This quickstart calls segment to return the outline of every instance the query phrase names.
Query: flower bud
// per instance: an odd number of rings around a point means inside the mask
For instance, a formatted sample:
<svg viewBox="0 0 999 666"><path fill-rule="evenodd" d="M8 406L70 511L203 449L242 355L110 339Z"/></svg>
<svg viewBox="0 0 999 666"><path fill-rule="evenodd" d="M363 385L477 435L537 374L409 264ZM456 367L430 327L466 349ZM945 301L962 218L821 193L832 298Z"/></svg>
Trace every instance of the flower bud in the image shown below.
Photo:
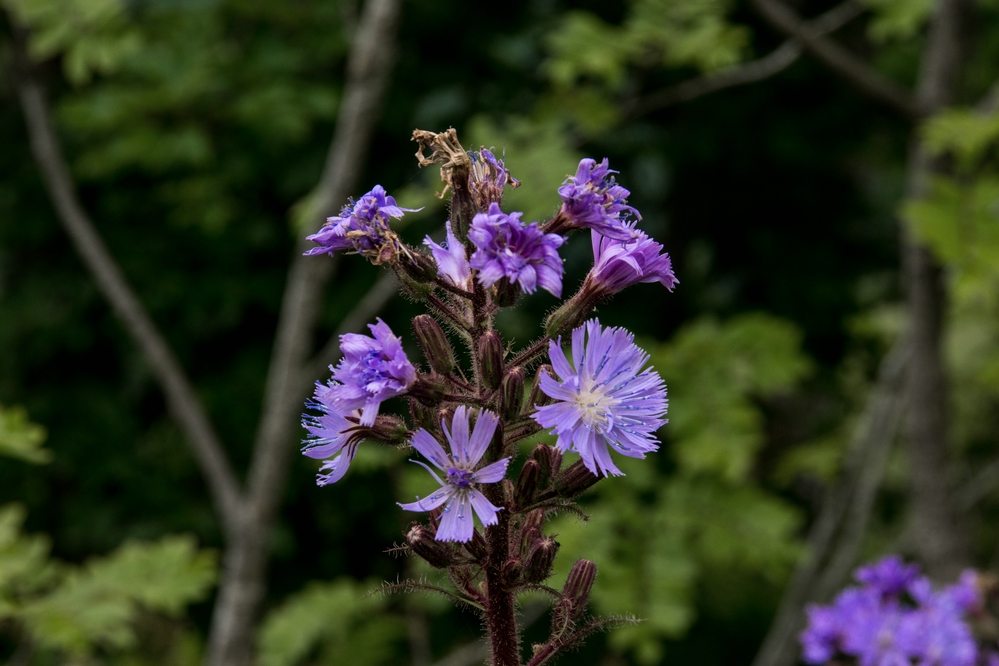
<svg viewBox="0 0 999 666"><path fill-rule="evenodd" d="M405 422L401 418L391 415L379 415L370 429L370 437L388 445L400 445L405 443L409 435L409 430Z"/></svg>
<svg viewBox="0 0 999 666"><path fill-rule="evenodd" d="M510 280L505 277L496 283L496 304L500 307L510 307L516 304L522 294L521 286L516 282L511 283Z"/></svg>
<svg viewBox="0 0 999 666"><path fill-rule="evenodd" d="M494 389L499 387L503 373L503 351L502 342L499 335L496 331L487 331L479 340L479 358L480 370L483 383L489 388Z"/></svg>
<svg viewBox="0 0 999 666"><path fill-rule="evenodd" d="M513 500L515 493L515 489L511 479L506 478L501 481L501 487L503 495L503 502L504 506L510 506L513 504Z"/></svg>
<svg viewBox="0 0 999 666"><path fill-rule="evenodd" d="M502 417L507 420L515 420L519 415L523 406L524 398L524 390L525 372L522 367L515 367L508 370L504 375L501 383L502 395Z"/></svg>
<svg viewBox="0 0 999 666"><path fill-rule="evenodd" d="M523 569L521 561L516 558L511 558L504 563L501 572L502 579L510 583L516 583L521 576Z"/></svg>
<svg viewBox="0 0 999 666"><path fill-rule="evenodd" d="M441 378L424 374L420 374L415 383L410 386L408 394L423 404L430 406L435 406L442 401L446 387Z"/></svg>
<svg viewBox="0 0 999 666"><path fill-rule="evenodd" d="M455 560L452 547L442 542L436 540L428 529L421 525L414 525L409 531L406 536L407 543L411 550L434 567L443 569L453 564Z"/></svg>
<svg viewBox="0 0 999 666"><path fill-rule="evenodd" d="M464 544L465 548L476 561L483 561L488 555L488 546L483 536L478 530L474 530L472 538Z"/></svg>
<svg viewBox="0 0 999 666"><path fill-rule="evenodd" d="M551 576L553 564L560 545L553 537L543 537L535 541L530 548L524 564L524 578L529 583L540 583Z"/></svg>
<svg viewBox="0 0 999 666"><path fill-rule="evenodd" d="M551 365L543 364L537 369L533 382L532 387L527 406L530 411L535 407L545 406L554 402L553 398L544 393L541 389L541 378L546 374L550 377L555 377L554 371Z"/></svg>
<svg viewBox="0 0 999 666"><path fill-rule="evenodd" d="M413 419L416 424L424 429L433 430L438 426L439 422L436 418L436 410L416 400L409 400L410 410Z"/></svg>
<svg viewBox="0 0 999 666"><path fill-rule="evenodd" d="M556 477L554 484L555 488L562 497L569 498L577 496L595 484L600 478L588 470L585 466L582 461L577 461L567 468Z"/></svg>
<svg viewBox="0 0 999 666"><path fill-rule="evenodd" d="M391 262L391 266L399 282L402 293L416 301L424 301L434 289L434 284L414 279L407 271L400 267L399 262Z"/></svg>
<svg viewBox="0 0 999 666"><path fill-rule="evenodd" d="M528 459L524 464L519 475L516 486L514 495L515 505L521 508L528 506L532 501L538 487L538 482L540 475L540 466L536 460Z"/></svg>
<svg viewBox="0 0 999 666"><path fill-rule="evenodd" d="M555 447L543 444L537 444L532 453L532 458L538 462L539 466L539 487L545 487L551 482L560 471L562 462L562 453Z"/></svg>
<svg viewBox="0 0 999 666"><path fill-rule="evenodd" d="M433 370L443 375L449 375L454 369L456 364L454 352L444 332L440 326L430 315L422 314L414 318L413 323L414 330L425 357Z"/></svg>
<svg viewBox="0 0 999 666"><path fill-rule="evenodd" d="M415 282L425 284L432 283L437 279L438 271L437 265L433 258L421 251L410 248L408 257L401 256L399 261L403 269Z"/></svg>
<svg viewBox="0 0 999 666"><path fill-rule="evenodd" d="M595 579L596 567L594 563L585 559L581 559L574 564L568 576L562 593L564 598L571 603L571 613L575 619L584 611Z"/></svg>

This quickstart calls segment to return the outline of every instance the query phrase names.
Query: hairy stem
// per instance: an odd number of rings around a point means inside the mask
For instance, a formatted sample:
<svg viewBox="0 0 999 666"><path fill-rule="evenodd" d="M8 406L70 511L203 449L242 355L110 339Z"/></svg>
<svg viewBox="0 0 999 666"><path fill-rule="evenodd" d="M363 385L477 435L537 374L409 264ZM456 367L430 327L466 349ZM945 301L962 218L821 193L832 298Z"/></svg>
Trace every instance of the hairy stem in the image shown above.
<svg viewBox="0 0 999 666"><path fill-rule="evenodd" d="M498 523L486 529L486 536L489 547L489 557L485 569L487 594L485 618L493 666L519 666L519 638L515 610L514 593L507 588L502 572L504 564L509 556L509 529L510 513L507 508L498 514ZM498 497L491 497L492 502L497 503ZM500 492L493 492L498 496Z"/></svg>

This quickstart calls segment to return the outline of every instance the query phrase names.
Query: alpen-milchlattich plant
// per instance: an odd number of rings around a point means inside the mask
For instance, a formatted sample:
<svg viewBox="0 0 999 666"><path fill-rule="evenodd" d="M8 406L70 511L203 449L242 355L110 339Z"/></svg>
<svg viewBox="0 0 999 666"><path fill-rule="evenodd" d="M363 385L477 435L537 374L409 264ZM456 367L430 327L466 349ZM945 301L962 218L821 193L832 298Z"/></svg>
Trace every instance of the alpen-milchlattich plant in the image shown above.
<svg viewBox="0 0 999 666"><path fill-rule="evenodd" d="M619 620L588 615L586 605L598 568L587 559L575 562L561 591L546 585L560 544L544 532L547 517L576 510L574 499L598 481L621 474L614 457L642 458L659 447L656 434L667 412L666 387L629 331L590 318L595 306L625 288L640 282L658 282L671 291L677 283L669 256L639 228L640 214L626 202L630 192L616 182L607 160L584 159L558 191L562 203L552 220L528 223L502 206L503 189L520 185L490 150L464 151L453 129L441 134L415 130L420 166L439 164L444 190L451 198L444 242L424 241L427 250L406 245L391 226L407 212L380 185L347 206L308 239L318 244L308 254L354 253L395 272L406 294L426 305L428 312L413 319L413 332L425 358L421 367L407 356L400 338L381 319L369 326L371 335L347 334L341 337L342 358L326 383L318 382L303 424L309 434L302 453L323 461L318 478L319 486L342 480L360 444L369 441L413 450L414 461L430 474L439 488L399 507L415 514L404 548L444 572L453 589L441 591L481 613L494 666L520 666L523 662L516 612L517 593L537 591L552 596L551 629L547 641L533 646L525 664L539 666ZM512 349L492 325L496 314L539 288L560 299L564 271L559 250L576 230L589 230L595 262L579 289L547 317L543 336L523 349ZM539 443L526 460L517 462L519 443L545 430L558 437L554 446ZM408 415L382 413L382 402L401 395L409 404ZM432 587L422 581L389 586L400 590ZM470 362L462 365L452 343L465 347Z"/></svg>

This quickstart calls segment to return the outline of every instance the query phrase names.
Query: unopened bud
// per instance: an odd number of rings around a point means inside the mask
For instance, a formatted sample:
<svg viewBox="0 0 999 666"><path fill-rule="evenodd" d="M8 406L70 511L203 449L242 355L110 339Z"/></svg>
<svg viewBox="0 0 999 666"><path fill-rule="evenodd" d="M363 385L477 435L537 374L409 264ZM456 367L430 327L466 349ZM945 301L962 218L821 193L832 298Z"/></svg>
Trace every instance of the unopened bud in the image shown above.
<svg viewBox="0 0 999 666"><path fill-rule="evenodd" d="M596 575L596 565L589 560L581 559L576 562L570 571L563 589L563 597L571 603L571 612L574 617L581 615L587 603Z"/></svg>
<svg viewBox="0 0 999 666"><path fill-rule="evenodd" d="M595 475L586 468L582 461L577 461L567 468L557 476L554 484L555 488L562 497L569 498L577 496L592 486L601 478Z"/></svg>
<svg viewBox="0 0 999 666"><path fill-rule="evenodd" d="M534 460L528 459L524 464L518 477L514 495L515 505L521 508L530 505L537 490L540 473L540 465Z"/></svg>
<svg viewBox="0 0 999 666"><path fill-rule="evenodd" d="M516 282L512 282L505 277L496 283L496 305L503 307L510 307L516 304L522 294L521 286Z"/></svg>
<svg viewBox="0 0 999 666"><path fill-rule="evenodd" d="M425 429L434 430L440 422L435 418L436 410L416 400L409 401L411 414L414 420L417 424Z"/></svg>
<svg viewBox="0 0 999 666"><path fill-rule="evenodd" d="M541 388L541 378L546 375L553 378L555 377L554 371L551 365L543 364L537 370L534 378L530 395L528 399L528 408L529 410L535 407L545 406L554 402L553 398L544 393Z"/></svg>
<svg viewBox="0 0 999 666"><path fill-rule="evenodd" d="M532 453L532 458L538 462L540 474L539 477L539 487L545 487L551 482L560 471L562 462L562 454L559 450L552 446L543 444L537 444Z"/></svg>
<svg viewBox="0 0 999 666"><path fill-rule="evenodd" d="M400 257L400 263L404 271L416 282L426 284L432 283L436 280L438 273L438 268L434 259L422 251L410 248L408 257Z"/></svg>
<svg viewBox="0 0 999 666"><path fill-rule="evenodd" d="M502 417L507 420L515 420L519 415L523 406L524 398L524 390L525 372L523 368L518 366L510 369L504 374L501 385L502 401Z"/></svg>
<svg viewBox="0 0 999 666"><path fill-rule="evenodd" d="M400 267L399 262L393 262L391 265L400 285L402 293L416 301L421 301L425 300L433 290L434 286L431 282L427 282L415 279L403 268Z"/></svg>
<svg viewBox="0 0 999 666"><path fill-rule="evenodd" d="M405 443L409 435L409 430L405 422L401 418L391 415L377 415L374 425L371 428L371 437L385 444L392 445L399 445Z"/></svg>
<svg viewBox="0 0 999 666"><path fill-rule="evenodd" d="M503 565L501 573L503 579L509 583L516 583L521 576L523 569L521 561L515 558L510 558Z"/></svg>
<svg viewBox="0 0 999 666"><path fill-rule="evenodd" d="M413 327L425 357L433 370L443 375L448 375L453 371L456 364L453 350L444 332L440 326L430 315L422 314L413 319Z"/></svg>
<svg viewBox="0 0 999 666"><path fill-rule="evenodd" d="M508 506L512 505L515 492L514 486L511 480L505 477L500 484L503 495L503 502L504 506Z"/></svg>
<svg viewBox="0 0 999 666"><path fill-rule="evenodd" d="M452 547L435 539L430 531L422 525L414 525L407 534L406 539L411 550L434 567L443 569L453 564L455 560Z"/></svg>
<svg viewBox="0 0 999 666"><path fill-rule="evenodd" d="M489 388L495 389L499 387L503 373L503 351L502 342L499 335L496 331L488 331L480 338L479 347L479 357L480 369L483 383Z"/></svg>
<svg viewBox="0 0 999 666"><path fill-rule="evenodd" d="M551 576L553 563L560 546L552 537L543 537L535 541L531 546L524 564L524 575L527 582L536 584L542 582Z"/></svg>
<svg viewBox="0 0 999 666"><path fill-rule="evenodd" d="M488 555L488 547L484 537L480 534L478 530L474 530L472 538L464 544L466 549L476 561L483 561Z"/></svg>
<svg viewBox="0 0 999 666"><path fill-rule="evenodd" d="M420 374L415 383L411 385L407 394L428 406L436 406L442 401L446 387L441 378L424 374Z"/></svg>

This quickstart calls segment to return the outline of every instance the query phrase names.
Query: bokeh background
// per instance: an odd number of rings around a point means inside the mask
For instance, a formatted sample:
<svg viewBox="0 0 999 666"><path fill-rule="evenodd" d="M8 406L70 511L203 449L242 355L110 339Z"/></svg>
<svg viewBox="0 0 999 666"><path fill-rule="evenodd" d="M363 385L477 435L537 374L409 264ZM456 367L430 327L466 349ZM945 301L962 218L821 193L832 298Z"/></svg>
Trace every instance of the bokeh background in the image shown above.
<svg viewBox="0 0 999 666"><path fill-rule="evenodd" d="M406 0L395 26L379 34L374 52L397 55L354 172L354 197L379 183L409 208L400 233L413 244L438 231L447 215L436 168L418 169L411 131L455 129L466 148L492 147L524 185L506 196L504 207L541 221L558 209L557 187L582 157L607 158L643 216L642 227L670 251L680 284L675 292L640 284L599 309L602 321L633 329L670 387L670 416L661 451L583 497L590 522L559 518L562 566L584 555L598 564L594 611L643 617L645 622L597 637L565 664L793 664L803 603L827 600L857 563L891 551L924 561L941 578L965 566L999 566L999 473L992 464L999 452L999 183L994 152L999 122L988 93L999 71L999 5L992 1L864 0L843 5L816 0L777 3L830 41L879 79L917 99L941 10L962 19L950 96L912 116L815 56L759 11L774 1L698 0L511 1ZM188 444L140 347L116 317L63 227L30 145L23 90L40 83L79 201L193 384L240 480L251 462L289 269L314 226L317 189L348 90L346 67L364 32L368 0L1 0L0 8L0 362L0 544L0 649L16 663L190 664L204 659L227 534ZM298 455L297 408L281 447L290 466L266 540L265 590L248 647L262 664L479 664L477 617L435 597L364 596L385 580L436 574L388 552L412 519L394 505L420 491L420 472L406 469L404 453L363 447L347 479L330 488L315 487L316 462ZM938 404L947 419L938 465L915 475L905 436L905 381L882 361L912 326L901 262L912 243L927 246L940 266L943 387ZM377 282L377 269L348 256L313 301L321 315L307 339L318 350ZM542 291L499 319L503 337L526 344L556 301ZM946 508L945 560L921 538L919 506ZM564 248L567 290L578 284L592 260L588 238L578 235ZM404 338L420 306L395 296L377 312ZM544 607L524 598L527 643L545 636ZM780 634L789 645L759 661L764 638ZM930 166L914 158L917 144L937 158Z"/></svg>

